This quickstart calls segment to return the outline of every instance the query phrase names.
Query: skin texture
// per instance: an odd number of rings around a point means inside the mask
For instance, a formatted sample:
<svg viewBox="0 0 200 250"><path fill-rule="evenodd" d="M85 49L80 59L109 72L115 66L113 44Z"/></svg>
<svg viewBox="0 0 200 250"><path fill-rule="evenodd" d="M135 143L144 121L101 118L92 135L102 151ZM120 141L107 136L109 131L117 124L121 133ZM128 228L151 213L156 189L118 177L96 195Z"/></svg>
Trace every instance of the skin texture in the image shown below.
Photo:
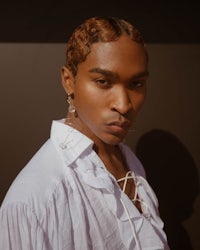
<svg viewBox="0 0 200 250"><path fill-rule="evenodd" d="M146 52L144 46L132 41L128 36L124 34L118 40L104 43L100 42L93 44L90 52L85 61L79 64L77 73L75 78L66 67L62 67L62 82L66 93L72 94L72 102L76 109L76 115L68 113L67 120L71 121L73 127L77 129L94 141L94 149L102 160L108 169L116 178L124 176L127 170L127 167L117 145L123 140L135 118L141 108L145 98L146 90L146 84L148 73L148 65Z"/></svg>

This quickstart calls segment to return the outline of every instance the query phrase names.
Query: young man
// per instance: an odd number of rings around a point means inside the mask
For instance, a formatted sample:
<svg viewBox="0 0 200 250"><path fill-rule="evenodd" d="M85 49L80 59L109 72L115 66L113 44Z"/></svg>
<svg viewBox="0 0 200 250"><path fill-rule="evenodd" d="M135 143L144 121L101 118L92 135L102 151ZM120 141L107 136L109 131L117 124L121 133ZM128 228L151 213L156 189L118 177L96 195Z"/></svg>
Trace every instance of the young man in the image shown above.
<svg viewBox="0 0 200 250"><path fill-rule="evenodd" d="M145 174L142 166L131 150L123 143L124 139L144 101L148 74L148 57L142 38L138 30L126 21L116 18L92 18L87 20L75 30L68 42L66 52L66 64L62 69L62 83L67 95L69 106L67 118L59 121L53 121L50 138L36 154L21 172L12 185L3 202L0 214L0 249L33 250L95 249L102 250L111 249L115 250L132 249L168 249L166 238L163 228L163 223L159 216L157 198L145 178Z"/></svg>

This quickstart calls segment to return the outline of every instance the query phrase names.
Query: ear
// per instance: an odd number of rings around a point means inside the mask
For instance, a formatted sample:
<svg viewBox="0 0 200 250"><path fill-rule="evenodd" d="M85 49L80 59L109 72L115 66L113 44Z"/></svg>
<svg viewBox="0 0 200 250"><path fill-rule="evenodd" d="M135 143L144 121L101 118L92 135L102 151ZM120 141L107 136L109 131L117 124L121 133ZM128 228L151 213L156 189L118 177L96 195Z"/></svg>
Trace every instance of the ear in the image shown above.
<svg viewBox="0 0 200 250"><path fill-rule="evenodd" d="M74 93L74 78L72 74L68 69L67 67L63 66L61 70L61 74L62 84L64 89L67 94L71 94Z"/></svg>

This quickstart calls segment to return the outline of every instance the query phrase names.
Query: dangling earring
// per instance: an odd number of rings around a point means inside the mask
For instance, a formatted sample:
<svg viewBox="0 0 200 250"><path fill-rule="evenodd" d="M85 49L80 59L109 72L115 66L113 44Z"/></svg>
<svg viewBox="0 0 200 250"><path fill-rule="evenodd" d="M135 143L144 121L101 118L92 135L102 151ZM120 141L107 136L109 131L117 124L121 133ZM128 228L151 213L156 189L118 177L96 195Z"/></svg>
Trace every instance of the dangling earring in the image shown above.
<svg viewBox="0 0 200 250"><path fill-rule="evenodd" d="M69 113L75 113L76 111L75 106L70 102L72 101L71 94L68 94L67 97L67 101L69 105L68 109Z"/></svg>

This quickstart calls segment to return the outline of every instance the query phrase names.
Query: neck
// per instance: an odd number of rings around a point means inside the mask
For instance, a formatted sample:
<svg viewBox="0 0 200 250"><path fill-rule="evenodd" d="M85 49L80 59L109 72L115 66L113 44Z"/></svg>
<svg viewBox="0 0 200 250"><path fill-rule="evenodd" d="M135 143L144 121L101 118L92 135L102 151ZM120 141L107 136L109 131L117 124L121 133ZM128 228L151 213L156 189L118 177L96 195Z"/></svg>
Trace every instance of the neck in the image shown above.
<svg viewBox="0 0 200 250"><path fill-rule="evenodd" d="M128 168L125 161L121 151L118 145L107 144L97 137L91 133L91 132L88 127L84 126L82 122L80 121L78 117L74 117L74 115L70 114L68 114L66 120L66 124L68 124L87 136L89 133L89 138L94 142L94 146L93 148L94 150L103 162L109 172L117 179L124 177L125 175L128 170Z"/></svg>
<svg viewBox="0 0 200 250"><path fill-rule="evenodd" d="M94 149L100 158L103 162L109 172L117 179L124 177L128 170L128 167L121 151L118 145L110 145L103 143L105 144L100 146L100 147L95 144L94 147Z"/></svg>

